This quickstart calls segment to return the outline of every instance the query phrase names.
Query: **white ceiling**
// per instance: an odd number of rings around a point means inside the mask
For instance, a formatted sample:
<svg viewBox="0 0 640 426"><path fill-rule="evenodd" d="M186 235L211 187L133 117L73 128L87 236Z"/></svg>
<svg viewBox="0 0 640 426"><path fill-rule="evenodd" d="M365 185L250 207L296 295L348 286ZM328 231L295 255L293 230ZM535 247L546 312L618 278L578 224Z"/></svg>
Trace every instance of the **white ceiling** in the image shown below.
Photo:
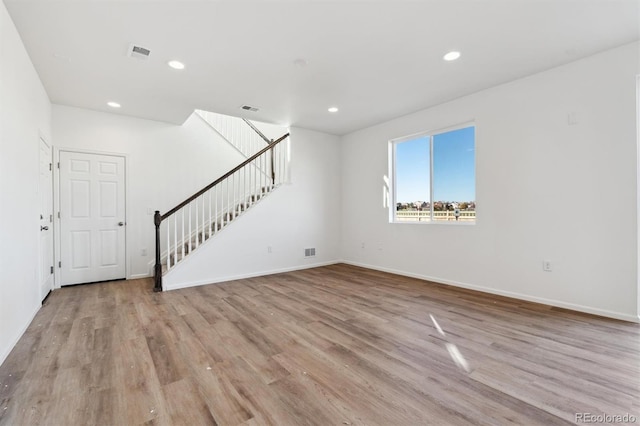
<svg viewBox="0 0 640 426"><path fill-rule="evenodd" d="M268 1L178 1L4 0L53 103L114 112L105 103L112 100L123 104L117 113L181 124L195 108L333 133L343 134L618 46L639 39L640 0L438 0L318 1L310 0ZM152 50L147 62L125 56L131 42ZM450 50L462 51L461 60L445 63L441 57ZM184 71L171 70L165 62L175 58L187 64ZM261 108L257 113L246 113L238 108L244 103ZM333 114L326 112L329 106L339 106L340 112ZM295 65L296 59L305 59L307 66Z"/></svg>

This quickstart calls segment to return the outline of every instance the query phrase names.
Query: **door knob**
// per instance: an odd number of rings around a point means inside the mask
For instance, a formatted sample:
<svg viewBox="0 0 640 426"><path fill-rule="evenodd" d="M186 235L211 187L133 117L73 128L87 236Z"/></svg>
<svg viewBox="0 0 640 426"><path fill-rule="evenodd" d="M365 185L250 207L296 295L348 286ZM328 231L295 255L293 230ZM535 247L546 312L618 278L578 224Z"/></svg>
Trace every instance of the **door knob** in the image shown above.
<svg viewBox="0 0 640 426"><path fill-rule="evenodd" d="M118 226L124 226L124 222L120 222L119 221Z"/></svg>
<svg viewBox="0 0 640 426"><path fill-rule="evenodd" d="M41 231L47 231L49 229L48 226L41 226L40 229L41 227Z"/></svg>

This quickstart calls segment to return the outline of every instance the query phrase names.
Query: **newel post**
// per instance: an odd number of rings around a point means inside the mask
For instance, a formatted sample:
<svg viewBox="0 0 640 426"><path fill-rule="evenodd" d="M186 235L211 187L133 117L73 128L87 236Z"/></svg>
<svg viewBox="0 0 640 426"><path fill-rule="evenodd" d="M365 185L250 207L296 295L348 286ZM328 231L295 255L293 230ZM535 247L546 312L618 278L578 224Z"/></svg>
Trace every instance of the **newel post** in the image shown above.
<svg viewBox="0 0 640 426"><path fill-rule="evenodd" d="M271 171L272 185L275 185L275 169L274 150L275 146L272 146L271 149L270 148L271 158ZM274 140L272 138L271 140L271 145L273 145L273 144Z"/></svg>
<svg viewBox="0 0 640 426"><path fill-rule="evenodd" d="M155 229L155 260L154 277L155 279L154 292L162 292L162 268L161 259L160 236L160 226L162 221L162 217L159 211L155 211L154 219Z"/></svg>

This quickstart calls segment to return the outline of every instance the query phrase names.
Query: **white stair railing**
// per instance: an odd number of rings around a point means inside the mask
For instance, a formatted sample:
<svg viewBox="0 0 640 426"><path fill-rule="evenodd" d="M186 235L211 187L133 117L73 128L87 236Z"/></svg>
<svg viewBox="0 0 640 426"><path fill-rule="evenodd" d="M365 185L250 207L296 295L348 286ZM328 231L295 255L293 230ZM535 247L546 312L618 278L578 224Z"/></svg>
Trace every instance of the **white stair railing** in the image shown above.
<svg viewBox="0 0 640 426"><path fill-rule="evenodd" d="M288 150L285 141L290 134L286 134L269 145L264 147L232 170L164 214L155 211L154 222L156 228L155 291L162 291L162 273L169 271L206 241L221 231L240 215L287 180ZM164 251L160 246L164 240Z"/></svg>
<svg viewBox="0 0 640 426"><path fill-rule="evenodd" d="M270 142L264 135L260 134L258 129L248 121L241 118L224 115L202 110L195 110L196 114L242 154L247 158L266 146Z"/></svg>

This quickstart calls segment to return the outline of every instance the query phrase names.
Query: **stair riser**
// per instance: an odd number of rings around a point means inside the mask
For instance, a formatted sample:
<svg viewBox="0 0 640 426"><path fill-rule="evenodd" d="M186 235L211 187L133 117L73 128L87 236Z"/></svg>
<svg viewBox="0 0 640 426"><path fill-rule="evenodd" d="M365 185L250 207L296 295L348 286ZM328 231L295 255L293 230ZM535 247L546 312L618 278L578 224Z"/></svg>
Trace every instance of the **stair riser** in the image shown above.
<svg viewBox="0 0 640 426"><path fill-rule="evenodd" d="M184 243L184 255L181 247L179 246L177 256L174 250L169 254L169 258L172 268L178 263L188 256L191 251L195 251L199 246L211 238L215 236L215 234L223 229L228 225L236 218L259 202L262 198L274 190L276 188L268 186L261 188L261 193L249 196L247 201L236 205L233 211L224 213L219 221L214 222L209 225L211 232L210 236L208 229L204 231L204 237L201 230L198 234L191 239L191 243L187 242ZM166 272L166 257L163 266L163 276Z"/></svg>

